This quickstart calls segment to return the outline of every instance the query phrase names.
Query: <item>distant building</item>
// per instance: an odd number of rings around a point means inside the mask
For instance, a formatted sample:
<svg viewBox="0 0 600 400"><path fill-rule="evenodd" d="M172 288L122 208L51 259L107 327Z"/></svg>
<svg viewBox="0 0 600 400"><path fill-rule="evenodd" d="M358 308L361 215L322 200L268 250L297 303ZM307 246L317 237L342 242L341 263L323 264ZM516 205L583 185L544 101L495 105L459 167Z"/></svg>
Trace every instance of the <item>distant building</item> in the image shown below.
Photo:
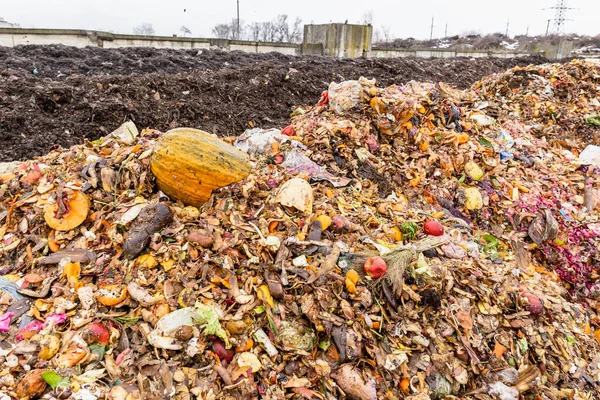
<svg viewBox="0 0 600 400"><path fill-rule="evenodd" d="M13 23L11 23L5 20L4 18L0 17L0 28L18 28L19 26L19 24Z"/></svg>

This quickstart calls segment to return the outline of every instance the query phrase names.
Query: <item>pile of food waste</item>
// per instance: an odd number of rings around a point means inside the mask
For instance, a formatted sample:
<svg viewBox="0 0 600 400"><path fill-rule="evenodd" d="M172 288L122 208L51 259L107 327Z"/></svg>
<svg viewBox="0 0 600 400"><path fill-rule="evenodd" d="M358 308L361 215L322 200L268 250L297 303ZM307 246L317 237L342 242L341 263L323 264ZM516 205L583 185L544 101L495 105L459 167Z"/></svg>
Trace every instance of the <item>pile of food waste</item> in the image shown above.
<svg viewBox="0 0 600 400"><path fill-rule="evenodd" d="M0 179L0 399L70 398L75 399L233 399L241 397L273 399L432 399L455 398L494 399L593 399L600 390L600 221L600 148L594 140L600 132L600 65L579 61L517 68L485 78L464 92L445 84L413 83L382 88L369 78L330 84L315 106L297 108L285 129L251 129L236 137L221 139L200 130L180 128L164 133L126 123L102 139L49 153L32 161L3 164Z"/></svg>

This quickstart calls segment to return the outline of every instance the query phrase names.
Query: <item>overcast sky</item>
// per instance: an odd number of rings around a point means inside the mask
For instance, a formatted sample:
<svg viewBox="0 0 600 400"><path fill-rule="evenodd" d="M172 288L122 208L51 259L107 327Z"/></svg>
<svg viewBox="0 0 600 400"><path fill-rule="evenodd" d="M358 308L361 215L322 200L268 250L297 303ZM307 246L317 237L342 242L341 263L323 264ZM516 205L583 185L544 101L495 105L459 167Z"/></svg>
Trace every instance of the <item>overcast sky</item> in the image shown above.
<svg viewBox="0 0 600 400"><path fill-rule="evenodd" d="M434 18L434 37L443 37L446 22L449 36L473 31L480 33L504 32L509 18L509 35L524 34L529 26L529 34L541 34L545 32L547 20L554 17L554 10L543 10L556 4L556 0L452 0L420 0L412 1L390 0L367 1L359 0L313 0L293 1L271 0L240 0L240 19L245 22L272 20L278 14L287 14L292 20L299 16L304 23L359 22L366 11L373 10L375 28L388 27L393 37L403 37L428 38L432 14ZM180 27L185 24L192 32L192 36L210 37L212 28L217 23L230 21L236 14L236 0L1 0L0 17L25 27L48 28L73 28L111 31L117 33L131 33L134 26L142 22L152 23L157 35L181 34ZM569 6L575 8L568 11L567 17L573 20L566 22L566 31L592 35L600 35L600 0L568 0Z"/></svg>

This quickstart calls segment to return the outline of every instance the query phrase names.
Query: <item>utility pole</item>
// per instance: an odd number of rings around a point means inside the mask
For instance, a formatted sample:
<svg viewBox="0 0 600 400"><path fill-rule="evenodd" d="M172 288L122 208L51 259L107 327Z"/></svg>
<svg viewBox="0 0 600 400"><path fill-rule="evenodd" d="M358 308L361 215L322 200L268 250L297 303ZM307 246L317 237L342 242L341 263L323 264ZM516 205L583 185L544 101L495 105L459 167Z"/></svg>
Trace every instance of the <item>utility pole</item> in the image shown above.
<svg viewBox="0 0 600 400"><path fill-rule="evenodd" d="M433 31L434 23L434 16L432 16L430 31L430 40L432 40Z"/></svg>
<svg viewBox="0 0 600 400"><path fill-rule="evenodd" d="M548 36L549 31L549 27L551 19L548 19L547 21L547 25L546 29L545 36Z"/></svg>
<svg viewBox="0 0 600 400"><path fill-rule="evenodd" d="M525 37L526 36L528 36L529 32L529 26L527 26L526 33Z"/></svg>
<svg viewBox="0 0 600 400"><path fill-rule="evenodd" d="M236 39L240 40L240 21L239 4L239 0L237 0L237 26Z"/></svg>
<svg viewBox="0 0 600 400"><path fill-rule="evenodd" d="M507 20L506 27L505 36L508 37L509 27L509 17Z"/></svg>
<svg viewBox="0 0 600 400"><path fill-rule="evenodd" d="M444 37L447 38L448 36L448 24L446 21L445 26L445 32Z"/></svg>

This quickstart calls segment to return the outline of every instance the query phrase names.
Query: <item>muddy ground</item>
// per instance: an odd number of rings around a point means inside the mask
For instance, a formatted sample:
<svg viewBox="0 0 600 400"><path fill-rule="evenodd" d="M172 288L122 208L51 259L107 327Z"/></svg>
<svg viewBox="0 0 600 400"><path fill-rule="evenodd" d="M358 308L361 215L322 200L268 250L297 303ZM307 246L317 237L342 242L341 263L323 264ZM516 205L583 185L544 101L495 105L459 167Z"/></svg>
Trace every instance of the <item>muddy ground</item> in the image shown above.
<svg viewBox="0 0 600 400"><path fill-rule="evenodd" d="M294 57L273 53L260 55L212 50L173 50L138 48L107 50L96 48L79 49L65 46L22 46L15 48L0 47L0 161L20 160L43 154L55 146L68 146L105 135L129 118L140 128L148 127L163 130L178 126L196 127L221 135L238 135L251 125L263 127L281 127L287 124L289 114L296 106L314 104L331 81L357 79L361 76L377 79L380 85L400 84L412 80L452 83L460 88L465 88L484 76L519 65L545 62L542 58L496 59L371 59L343 60L321 57Z"/></svg>

